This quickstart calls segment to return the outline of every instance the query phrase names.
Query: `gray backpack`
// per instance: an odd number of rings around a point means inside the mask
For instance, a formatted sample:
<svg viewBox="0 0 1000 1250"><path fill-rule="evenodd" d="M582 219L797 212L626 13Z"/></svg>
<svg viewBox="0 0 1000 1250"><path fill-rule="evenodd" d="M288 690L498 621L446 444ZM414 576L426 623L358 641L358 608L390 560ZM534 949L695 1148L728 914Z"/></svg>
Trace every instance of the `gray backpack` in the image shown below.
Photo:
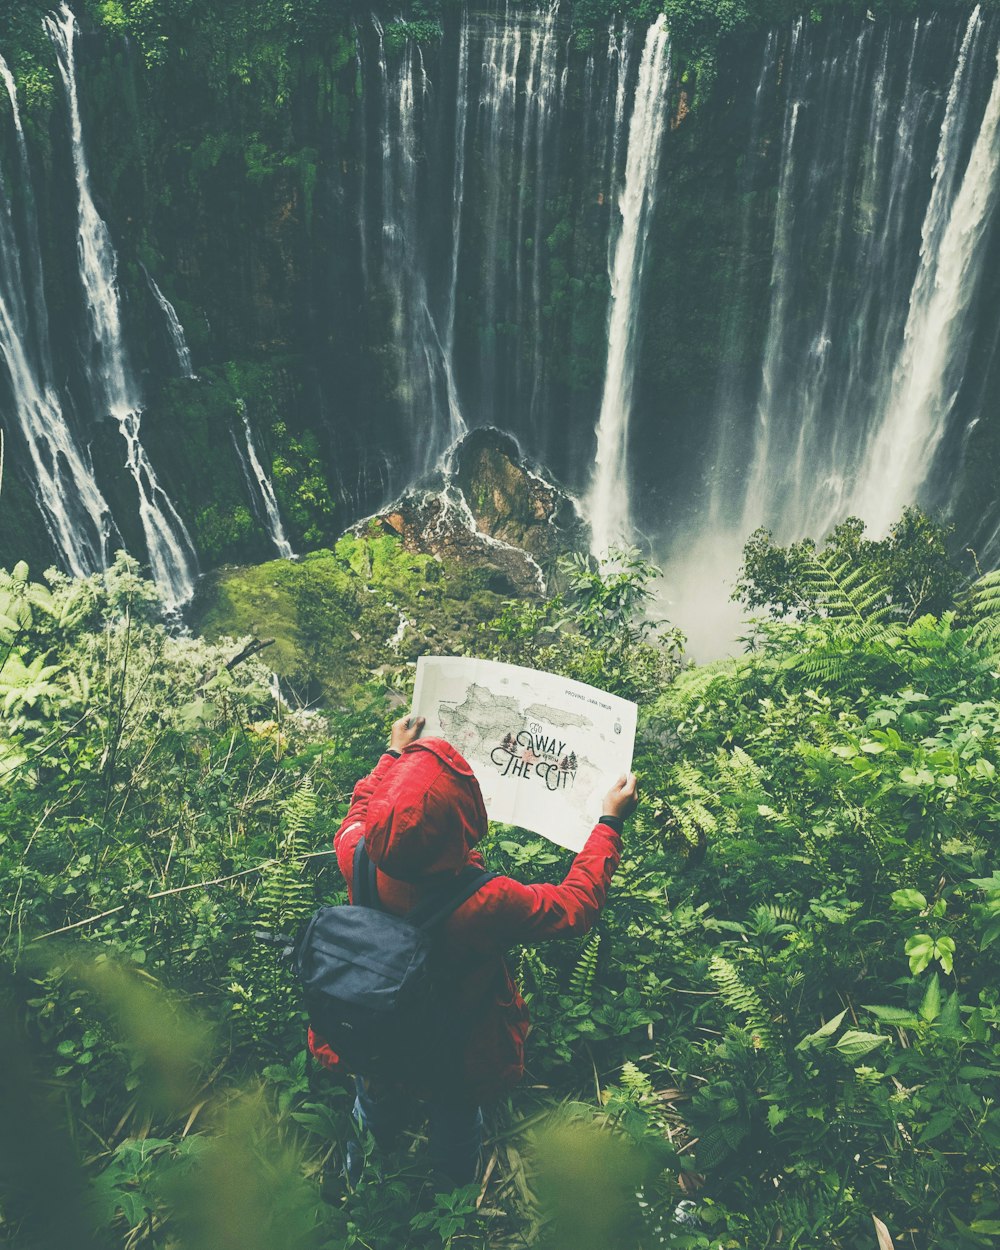
<svg viewBox="0 0 1000 1250"><path fill-rule="evenodd" d="M307 921L296 942L292 957L312 1027L352 1069L366 1075L449 1074L455 1061L461 1033L456 1001L440 976L436 933L450 914L497 874L471 865L402 917L379 909L375 865L369 860L363 838L354 855L352 905L322 906Z"/></svg>

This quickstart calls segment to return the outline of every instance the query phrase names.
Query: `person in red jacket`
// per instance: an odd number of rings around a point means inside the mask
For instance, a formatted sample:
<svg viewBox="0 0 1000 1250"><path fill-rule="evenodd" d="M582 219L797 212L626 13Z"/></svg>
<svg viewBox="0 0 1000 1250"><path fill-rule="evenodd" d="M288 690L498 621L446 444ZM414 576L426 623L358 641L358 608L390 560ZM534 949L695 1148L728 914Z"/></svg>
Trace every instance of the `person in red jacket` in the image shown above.
<svg viewBox="0 0 1000 1250"><path fill-rule="evenodd" d="M529 1027L528 1011L502 955L513 945L587 933L599 914L619 860L622 822L637 806L636 778L621 776L604 798L603 813L561 884L526 885L510 877L495 876L446 919L439 950L461 1014L463 1044L459 1064L445 1088L432 1078L407 1081L409 1092L428 1101L430 1148L437 1165L459 1184L474 1177L481 1144L481 1105L515 1085L524 1073L524 1045ZM389 747L371 773L356 784L348 813L333 839L339 867L351 890L355 851L361 838L376 869L379 905L401 916L468 865L486 867L477 846L489 826L479 784L470 765L456 749L441 738L420 739L424 718L399 719L392 727ZM374 1089L358 1074L355 1113L362 1127L380 1141L390 1136L401 1089ZM309 1048L319 1061L333 1067L339 1061L327 1044L310 1030Z"/></svg>

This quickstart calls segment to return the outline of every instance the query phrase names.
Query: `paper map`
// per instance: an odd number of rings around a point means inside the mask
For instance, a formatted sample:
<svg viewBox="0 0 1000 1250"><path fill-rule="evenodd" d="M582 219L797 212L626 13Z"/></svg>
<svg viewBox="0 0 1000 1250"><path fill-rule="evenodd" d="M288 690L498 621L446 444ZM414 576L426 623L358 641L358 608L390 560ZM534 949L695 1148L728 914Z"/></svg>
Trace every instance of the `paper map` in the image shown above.
<svg viewBox="0 0 1000 1250"><path fill-rule="evenodd" d="M636 705L583 683L509 664L461 657L422 657L418 660L412 713L427 718L422 737L442 737L462 753L477 774L489 819L522 827L578 852L601 814L602 799L614 781L631 767L636 726Z"/></svg>

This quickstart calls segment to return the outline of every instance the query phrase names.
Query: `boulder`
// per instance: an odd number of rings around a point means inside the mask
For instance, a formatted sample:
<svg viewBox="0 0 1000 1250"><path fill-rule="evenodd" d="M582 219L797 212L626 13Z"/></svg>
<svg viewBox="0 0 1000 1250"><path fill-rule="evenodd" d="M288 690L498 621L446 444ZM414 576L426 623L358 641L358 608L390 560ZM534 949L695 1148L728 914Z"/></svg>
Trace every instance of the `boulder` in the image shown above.
<svg viewBox="0 0 1000 1250"><path fill-rule="evenodd" d="M561 554L587 548L588 531L571 498L527 461L513 437L489 427L472 430L453 451L448 472L434 484L412 489L372 519L379 527L400 537L407 549L490 571L489 586L501 593L532 597L545 593L547 574Z"/></svg>

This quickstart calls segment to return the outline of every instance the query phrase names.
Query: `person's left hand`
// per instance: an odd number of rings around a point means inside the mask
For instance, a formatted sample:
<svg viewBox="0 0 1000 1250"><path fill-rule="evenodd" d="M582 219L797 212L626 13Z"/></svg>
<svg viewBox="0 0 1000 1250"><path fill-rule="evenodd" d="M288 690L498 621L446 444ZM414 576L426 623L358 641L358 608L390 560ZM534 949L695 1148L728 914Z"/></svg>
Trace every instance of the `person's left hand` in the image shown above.
<svg viewBox="0 0 1000 1250"><path fill-rule="evenodd" d="M392 726L389 745L391 750L402 752L407 746L418 738L425 723L425 718L421 716L399 718Z"/></svg>

